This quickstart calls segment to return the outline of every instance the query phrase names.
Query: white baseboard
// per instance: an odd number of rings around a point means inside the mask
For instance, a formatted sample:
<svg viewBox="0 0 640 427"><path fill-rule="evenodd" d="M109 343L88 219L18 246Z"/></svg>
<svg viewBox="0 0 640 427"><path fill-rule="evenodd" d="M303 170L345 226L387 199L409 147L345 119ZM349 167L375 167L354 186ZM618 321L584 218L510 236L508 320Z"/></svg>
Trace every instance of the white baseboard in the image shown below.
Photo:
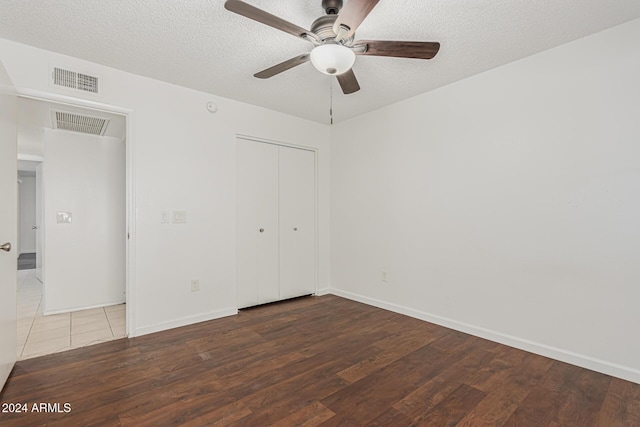
<svg viewBox="0 0 640 427"><path fill-rule="evenodd" d="M57 310L48 310L43 312L43 315L50 315L66 313L79 311L98 308L101 308L116 305L123 304L127 301L123 300L118 302L111 302L94 305L61 309Z"/></svg>
<svg viewBox="0 0 640 427"><path fill-rule="evenodd" d="M327 295L331 293L331 289L329 288L324 288L322 289L318 289L315 293L316 296L320 296Z"/></svg>
<svg viewBox="0 0 640 427"><path fill-rule="evenodd" d="M482 338L564 362L640 384L640 370L584 355L563 349L554 347L494 331L466 323L379 300L336 289L330 289L329 293L352 300L412 317Z"/></svg>
<svg viewBox="0 0 640 427"><path fill-rule="evenodd" d="M181 318L141 327L136 328L134 336L140 336L148 334L202 322L238 314L238 309L234 307L232 308L223 309Z"/></svg>

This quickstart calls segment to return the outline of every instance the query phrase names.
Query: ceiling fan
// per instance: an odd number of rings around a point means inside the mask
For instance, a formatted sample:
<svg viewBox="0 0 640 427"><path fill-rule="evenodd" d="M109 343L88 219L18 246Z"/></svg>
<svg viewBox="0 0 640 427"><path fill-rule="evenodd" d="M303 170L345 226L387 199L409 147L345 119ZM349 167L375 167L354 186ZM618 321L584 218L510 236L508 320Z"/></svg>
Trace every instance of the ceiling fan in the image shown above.
<svg viewBox="0 0 640 427"><path fill-rule="evenodd" d="M326 13L312 23L311 30L307 30L244 2L239 0L227 0L224 7L233 12L311 42L314 46L310 53L300 55L254 74L256 78L266 79L299 65L311 61L315 68L324 74L336 76L344 94L349 94L359 91L360 87L352 69L356 55L384 56L402 58L431 59L436 55L440 47L438 42L354 40L356 30L380 0L348 0L343 9L343 0L322 0L322 6Z"/></svg>

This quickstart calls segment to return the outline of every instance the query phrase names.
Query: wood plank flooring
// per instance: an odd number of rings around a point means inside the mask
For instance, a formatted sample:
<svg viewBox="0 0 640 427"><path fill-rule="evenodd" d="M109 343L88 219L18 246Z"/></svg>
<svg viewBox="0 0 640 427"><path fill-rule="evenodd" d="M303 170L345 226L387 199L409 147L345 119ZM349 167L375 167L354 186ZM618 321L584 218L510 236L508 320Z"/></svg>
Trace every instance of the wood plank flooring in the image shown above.
<svg viewBox="0 0 640 427"><path fill-rule="evenodd" d="M640 385L542 357L401 315L332 296L304 298L242 311L239 315L131 339L125 339L18 362L0 398L1 403L28 403L28 413L0 413L1 426L206 426L210 425L283 426L594 426L640 426ZM60 412L32 412L34 403L60 404ZM64 403L70 403L71 412L64 413Z"/></svg>

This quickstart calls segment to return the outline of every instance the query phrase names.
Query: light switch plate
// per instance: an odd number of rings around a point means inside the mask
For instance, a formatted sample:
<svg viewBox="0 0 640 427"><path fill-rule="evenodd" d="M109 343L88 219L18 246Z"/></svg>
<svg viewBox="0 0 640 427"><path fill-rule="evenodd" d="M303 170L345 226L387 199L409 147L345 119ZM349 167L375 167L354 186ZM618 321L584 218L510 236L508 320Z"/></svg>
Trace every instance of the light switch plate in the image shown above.
<svg viewBox="0 0 640 427"><path fill-rule="evenodd" d="M72 216L71 212L57 212L56 215L56 222L59 223L71 223L72 221Z"/></svg>
<svg viewBox="0 0 640 427"><path fill-rule="evenodd" d="M185 211L172 211L172 222L175 223L186 223L187 221L187 212Z"/></svg>
<svg viewBox="0 0 640 427"><path fill-rule="evenodd" d="M169 223L170 221L170 216L169 211L161 211L161 216L160 223Z"/></svg>

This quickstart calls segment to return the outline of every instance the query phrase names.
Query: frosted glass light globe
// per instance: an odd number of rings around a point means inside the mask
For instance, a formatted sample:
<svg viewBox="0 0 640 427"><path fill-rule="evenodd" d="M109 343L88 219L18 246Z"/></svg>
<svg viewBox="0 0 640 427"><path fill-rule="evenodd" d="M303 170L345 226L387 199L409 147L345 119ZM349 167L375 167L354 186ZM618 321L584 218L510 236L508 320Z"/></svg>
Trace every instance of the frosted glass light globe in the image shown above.
<svg viewBox="0 0 640 427"><path fill-rule="evenodd" d="M353 65L355 61L355 53L343 45L337 44L326 44L317 46L311 51L310 56L311 62L318 71L328 75L339 75L348 71Z"/></svg>

